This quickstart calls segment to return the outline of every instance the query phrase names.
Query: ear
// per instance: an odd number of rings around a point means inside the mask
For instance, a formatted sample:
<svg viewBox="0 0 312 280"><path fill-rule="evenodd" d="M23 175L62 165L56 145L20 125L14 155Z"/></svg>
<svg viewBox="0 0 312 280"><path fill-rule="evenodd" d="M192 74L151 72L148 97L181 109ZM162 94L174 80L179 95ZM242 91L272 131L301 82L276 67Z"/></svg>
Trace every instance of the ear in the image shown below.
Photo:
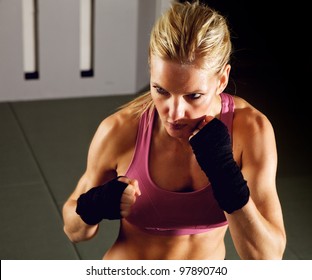
<svg viewBox="0 0 312 280"><path fill-rule="evenodd" d="M231 68L230 64L226 64L223 69L222 69L218 75L219 76L218 87L218 94L222 93L224 91L228 84L229 78L229 76Z"/></svg>

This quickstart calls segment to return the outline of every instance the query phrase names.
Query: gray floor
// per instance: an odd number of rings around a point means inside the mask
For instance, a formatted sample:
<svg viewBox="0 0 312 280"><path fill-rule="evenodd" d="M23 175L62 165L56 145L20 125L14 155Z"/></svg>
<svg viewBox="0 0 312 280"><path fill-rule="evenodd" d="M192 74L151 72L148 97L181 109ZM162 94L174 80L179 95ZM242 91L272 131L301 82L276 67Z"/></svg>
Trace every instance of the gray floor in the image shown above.
<svg viewBox="0 0 312 280"><path fill-rule="evenodd" d="M1 223L0 236L0 259L99 259L114 240L118 229L118 222L103 222L99 233L95 239L75 245L68 240L62 229L61 207L72 190L84 169L88 146L99 122L119 106L134 96L82 98L72 99L0 103L0 219ZM284 259L312 259L312 225L310 216L312 192L311 185L311 166L309 158L311 154L307 123L297 110L295 120L288 112L293 103L281 102L271 94L281 87L280 82L273 86L264 85L256 88L250 96L247 94L249 85L254 83L252 75L248 81L237 78L234 87L240 90L243 96L255 104L268 115L275 127L279 153L278 187L283 209L288 241ZM238 259L229 235L227 235L227 259Z"/></svg>

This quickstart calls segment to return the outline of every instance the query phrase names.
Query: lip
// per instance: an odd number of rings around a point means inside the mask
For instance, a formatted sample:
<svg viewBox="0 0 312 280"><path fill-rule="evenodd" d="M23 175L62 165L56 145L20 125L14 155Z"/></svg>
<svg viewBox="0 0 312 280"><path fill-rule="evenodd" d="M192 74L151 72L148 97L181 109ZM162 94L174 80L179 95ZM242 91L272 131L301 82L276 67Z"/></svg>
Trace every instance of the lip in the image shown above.
<svg viewBox="0 0 312 280"><path fill-rule="evenodd" d="M187 125L188 124L173 123L168 122L168 125L170 129L175 130L180 130L186 127Z"/></svg>

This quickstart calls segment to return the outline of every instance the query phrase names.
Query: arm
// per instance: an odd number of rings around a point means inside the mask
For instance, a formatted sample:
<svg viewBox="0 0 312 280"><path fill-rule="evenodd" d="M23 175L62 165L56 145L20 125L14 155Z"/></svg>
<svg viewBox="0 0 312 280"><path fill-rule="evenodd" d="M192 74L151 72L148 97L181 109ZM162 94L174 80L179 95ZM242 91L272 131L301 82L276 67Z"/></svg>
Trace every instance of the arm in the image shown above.
<svg viewBox="0 0 312 280"><path fill-rule="evenodd" d="M277 161L275 142L273 129L269 121L260 113L249 108L237 113L234 123L233 137L234 141L234 157L231 150L231 144L224 130L224 125L218 120L208 123L206 127L202 123L200 132L190 141L199 164L211 182L215 197L221 207L225 212L234 244L238 253L242 259L281 259L285 248L285 234L281 209L276 190L275 180ZM208 142L208 145L202 144Z"/></svg>
<svg viewBox="0 0 312 280"><path fill-rule="evenodd" d="M79 181L74 191L65 203L63 207L64 232L72 242L78 242L92 238L97 232L99 224L87 224L77 213L77 201L82 194L93 192L97 186L109 181L116 177L118 172L117 167L120 160L121 156L125 151L127 144L125 140L124 133L129 135L129 131L127 131L122 127L124 120L120 113L116 113L103 121L97 130L93 138L88 152L87 167L85 172ZM138 192L137 181L124 178L119 179L129 185L123 193L120 201L121 215L126 216L130 210L128 209L135 200L135 196Z"/></svg>
<svg viewBox="0 0 312 280"><path fill-rule="evenodd" d="M237 251L242 259L282 259L286 244L286 236L284 227L281 207L276 188L277 152L274 132L271 124L265 116L256 112L255 115L251 114L251 120L242 113L236 120L238 131L234 136L234 142L236 137L243 147L241 153L241 171L247 183L250 190L250 198L248 202L245 206L231 214L226 214L232 238ZM248 120L246 127L239 127L244 118Z"/></svg>

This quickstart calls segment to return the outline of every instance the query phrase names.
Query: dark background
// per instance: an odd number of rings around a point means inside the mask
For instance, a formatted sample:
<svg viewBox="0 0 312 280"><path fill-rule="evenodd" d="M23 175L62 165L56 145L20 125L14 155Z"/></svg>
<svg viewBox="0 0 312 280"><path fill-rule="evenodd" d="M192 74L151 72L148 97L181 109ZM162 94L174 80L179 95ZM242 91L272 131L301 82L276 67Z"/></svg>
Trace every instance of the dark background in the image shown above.
<svg viewBox="0 0 312 280"><path fill-rule="evenodd" d="M231 80L227 90L244 98L268 116L275 128L280 158L288 162L292 161L294 165L280 166L279 171L285 174L300 173L309 174L311 167L309 159L311 155L311 140L310 131L311 127L309 114L310 110L312 53L311 34L311 13L306 2L301 0L288 3L280 1L207 0L201 2L207 4L218 11L227 18L231 31L234 50L231 63L232 67Z"/></svg>
<svg viewBox="0 0 312 280"><path fill-rule="evenodd" d="M242 97L265 114L270 120L274 128L276 139L278 154L277 187L282 206L287 237L287 244L284 259L311 259L312 247L311 241L312 227L310 216L312 196L311 177L312 140L311 135L311 70L312 66L311 21L312 15L307 3L302 0L296 1L272 1L214 0L202 1L218 11L228 19L231 32L234 50L231 62L232 67L230 83L227 90L231 93ZM228 249L228 258L235 258L235 253Z"/></svg>

